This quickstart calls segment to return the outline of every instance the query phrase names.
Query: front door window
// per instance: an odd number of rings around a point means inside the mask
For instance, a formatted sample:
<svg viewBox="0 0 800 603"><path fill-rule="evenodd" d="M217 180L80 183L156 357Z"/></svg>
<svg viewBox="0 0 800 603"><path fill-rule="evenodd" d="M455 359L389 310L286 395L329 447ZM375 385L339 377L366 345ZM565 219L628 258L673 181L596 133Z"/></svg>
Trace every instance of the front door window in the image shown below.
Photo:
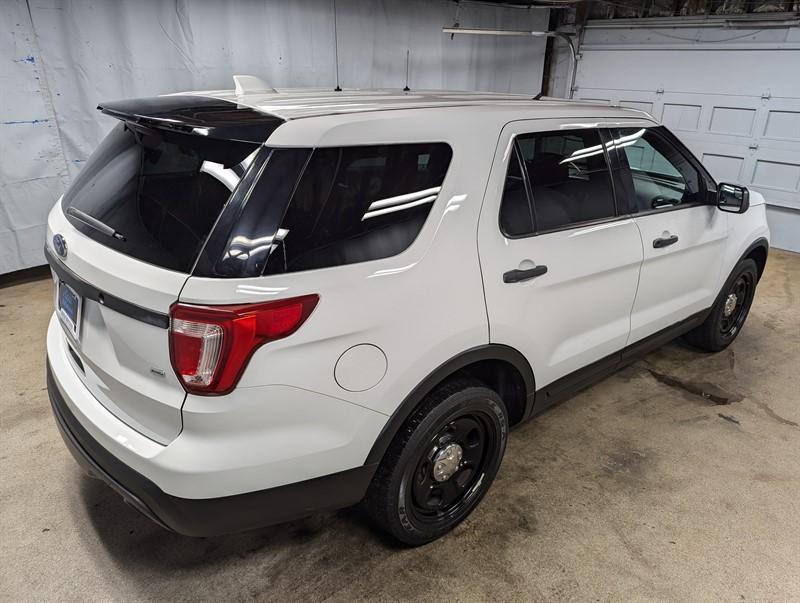
<svg viewBox="0 0 800 603"><path fill-rule="evenodd" d="M702 180L698 171L669 141L652 128L619 129L617 138L612 141L611 146L623 152L629 165L638 211L645 212L670 208L681 205L698 203L703 201Z"/></svg>

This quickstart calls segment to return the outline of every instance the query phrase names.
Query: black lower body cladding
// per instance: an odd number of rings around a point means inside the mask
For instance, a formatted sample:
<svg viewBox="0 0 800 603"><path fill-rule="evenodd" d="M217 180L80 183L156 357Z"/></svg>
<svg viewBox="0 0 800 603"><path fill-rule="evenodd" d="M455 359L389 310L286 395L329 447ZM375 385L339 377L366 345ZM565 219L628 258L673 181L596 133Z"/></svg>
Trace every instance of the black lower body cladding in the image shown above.
<svg viewBox="0 0 800 603"><path fill-rule="evenodd" d="M81 424L69 408L60 391L48 363L47 384L51 405L62 438L79 465L93 477L101 479L122 496L125 501L162 527L187 536L209 536L242 531L293 520L321 511L342 508L358 503L363 497L375 471L375 465L367 465L305 481L254 492L210 499L190 499L173 496L164 492L155 484L118 459L98 443Z"/></svg>

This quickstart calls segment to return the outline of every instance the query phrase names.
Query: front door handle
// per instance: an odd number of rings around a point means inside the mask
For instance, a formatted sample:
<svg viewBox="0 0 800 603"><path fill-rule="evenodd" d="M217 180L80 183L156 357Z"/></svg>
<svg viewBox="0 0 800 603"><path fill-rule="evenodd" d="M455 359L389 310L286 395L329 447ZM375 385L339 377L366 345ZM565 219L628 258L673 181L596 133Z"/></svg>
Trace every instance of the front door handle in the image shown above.
<svg viewBox="0 0 800 603"><path fill-rule="evenodd" d="M653 242L653 248L663 248L675 244L680 238L676 235L672 235L668 237L664 237L656 238Z"/></svg>
<svg viewBox="0 0 800 603"><path fill-rule="evenodd" d="M538 265L529 269L515 269L504 273L503 278L503 283L513 283L525 281L542 275L546 273L548 269L546 265Z"/></svg>

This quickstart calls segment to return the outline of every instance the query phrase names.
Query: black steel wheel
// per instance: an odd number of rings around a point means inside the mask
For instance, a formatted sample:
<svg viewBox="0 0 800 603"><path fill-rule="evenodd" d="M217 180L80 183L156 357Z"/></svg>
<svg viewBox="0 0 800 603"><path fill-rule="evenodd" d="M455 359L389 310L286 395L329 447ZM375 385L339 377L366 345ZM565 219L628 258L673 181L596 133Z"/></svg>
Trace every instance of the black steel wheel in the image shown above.
<svg viewBox="0 0 800 603"><path fill-rule="evenodd" d="M417 546L431 541L450 531L471 513L488 490L499 468L505 449L508 427L505 407L496 392L468 379L449 382L429 395L391 444L373 480L365 502L368 512L379 526L404 545Z"/></svg>
<svg viewBox="0 0 800 603"><path fill-rule="evenodd" d="M457 516L480 492L479 481L484 472L485 466L497 444L497 436L491 426L491 418L479 413L466 413L457 417L444 426L432 437L427 446L420 451L419 459L409 481L411 486L408 510L421 523L438 523L444 518Z"/></svg>
<svg viewBox="0 0 800 603"><path fill-rule="evenodd" d="M738 277L730 288L725 298L723 305L723 310L720 316L719 325L719 329L723 338L733 338L741 328L748 313L749 307L749 303L752 299L755 286L752 276L749 272L742 272Z"/></svg>
<svg viewBox="0 0 800 603"><path fill-rule="evenodd" d="M704 323L685 335L686 341L699 348L712 352L720 351L732 343L741 331L749 312L753 300L758 279L758 269L753 259L746 259L739 262L728 278Z"/></svg>

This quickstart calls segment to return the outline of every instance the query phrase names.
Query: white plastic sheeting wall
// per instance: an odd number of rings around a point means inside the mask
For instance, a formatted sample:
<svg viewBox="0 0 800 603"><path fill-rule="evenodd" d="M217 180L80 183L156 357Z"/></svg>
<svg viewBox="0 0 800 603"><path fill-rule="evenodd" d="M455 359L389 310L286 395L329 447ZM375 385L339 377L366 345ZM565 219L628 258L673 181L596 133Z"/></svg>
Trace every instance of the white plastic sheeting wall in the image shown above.
<svg viewBox="0 0 800 603"><path fill-rule="evenodd" d="M42 263L46 214L114 121L94 110L99 101L195 89L232 88L232 73L255 74L276 87L335 86L334 0L273 1L145 0L136 2L75 0L0 0L0 274ZM443 35L440 28L458 20L462 26L538 30L547 28L548 10L502 8L464 1L458 6L445 0L335 0L340 82L343 87L404 87L408 49L411 87L538 93L542 77L544 40Z"/></svg>

